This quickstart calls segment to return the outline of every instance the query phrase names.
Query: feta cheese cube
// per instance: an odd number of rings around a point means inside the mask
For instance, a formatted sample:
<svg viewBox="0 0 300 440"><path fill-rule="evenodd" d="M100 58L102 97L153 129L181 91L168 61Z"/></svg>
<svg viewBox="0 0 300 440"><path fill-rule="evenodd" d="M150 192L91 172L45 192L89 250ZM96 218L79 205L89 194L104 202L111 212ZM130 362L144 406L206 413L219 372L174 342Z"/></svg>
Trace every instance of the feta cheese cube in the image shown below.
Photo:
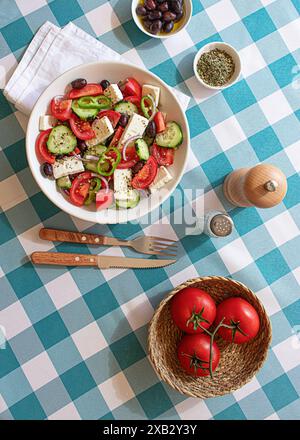
<svg viewBox="0 0 300 440"><path fill-rule="evenodd" d="M126 200L128 197L128 193L131 188L132 173L132 169L116 169L114 172L114 191L115 199L120 200Z"/></svg>
<svg viewBox="0 0 300 440"><path fill-rule="evenodd" d="M53 175L55 179L69 175L78 173L84 171L84 167L82 161L81 161L77 158L74 156L69 156L71 157L66 157L62 159L57 159L53 165L52 164L53 170Z"/></svg>
<svg viewBox="0 0 300 440"><path fill-rule="evenodd" d="M41 115L39 119L39 130L42 131L47 130L54 127L57 122L57 119L50 115Z"/></svg>
<svg viewBox="0 0 300 440"><path fill-rule="evenodd" d="M153 182L149 187L149 188L152 194L153 193L157 191L163 187L166 184L174 178L172 176L166 167L162 166L160 167L159 168L157 174Z"/></svg>
<svg viewBox="0 0 300 440"><path fill-rule="evenodd" d="M86 144L88 147L96 145L104 142L114 133L114 129L108 117L106 116L105 116L100 119L96 119L92 124L92 129L93 129L95 133L95 137L91 139L86 141Z"/></svg>
<svg viewBox="0 0 300 440"><path fill-rule="evenodd" d="M142 94L143 96L147 95L151 95L154 99L156 105L157 107L159 103L160 93L160 88L155 86L145 84L142 88Z"/></svg>
<svg viewBox="0 0 300 440"><path fill-rule="evenodd" d="M111 99L113 105L114 105L122 100L123 100L123 95L120 89L117 84L111 84L111 85L107 87L104 91L104 95Z"/></svg>
<svg viewBox="0 0 300 440"><path fill-rule="evenodd" d="M148 124L148 119L142 116L135 113L133 114L132 114L127 125L119 142L119 146L124 145L125 142L130 138L134 136L140 136L142 137L145 131Z"/></svg>

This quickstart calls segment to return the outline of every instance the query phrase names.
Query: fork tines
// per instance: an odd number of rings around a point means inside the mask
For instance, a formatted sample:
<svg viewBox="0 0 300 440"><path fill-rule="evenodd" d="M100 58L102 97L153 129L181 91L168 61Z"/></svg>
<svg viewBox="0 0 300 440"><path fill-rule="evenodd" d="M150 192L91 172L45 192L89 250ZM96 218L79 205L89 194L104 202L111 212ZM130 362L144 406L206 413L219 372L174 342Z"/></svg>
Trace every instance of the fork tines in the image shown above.
<svg viewBox="0 0 300 440"><path fill-rule="evenodd" d="M161 256L171 256L176 257L177 253L177 248L178 244L175 240L167 239L166 238L151 236L153 237L149 237L151 240L150 250L157 254Z"/></svg>

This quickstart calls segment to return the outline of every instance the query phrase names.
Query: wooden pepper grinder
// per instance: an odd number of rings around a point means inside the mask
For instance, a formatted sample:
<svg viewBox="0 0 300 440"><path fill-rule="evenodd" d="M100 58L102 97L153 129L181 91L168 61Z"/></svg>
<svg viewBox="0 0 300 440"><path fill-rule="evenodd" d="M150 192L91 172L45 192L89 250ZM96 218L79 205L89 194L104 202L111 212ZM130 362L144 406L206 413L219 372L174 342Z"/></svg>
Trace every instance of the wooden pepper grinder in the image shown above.
<svg viewBox="0 0 300 440"><path fill-rule="evenodd" d="M269 164L260 164L251 168L243 168L235 170L227 176L224 182L223 188L225 196L234 206L245 207L255 206L261 208L270 208L280 203L286 195L287 189L287 182L286 177L281 170L274 166Z"/></svg>

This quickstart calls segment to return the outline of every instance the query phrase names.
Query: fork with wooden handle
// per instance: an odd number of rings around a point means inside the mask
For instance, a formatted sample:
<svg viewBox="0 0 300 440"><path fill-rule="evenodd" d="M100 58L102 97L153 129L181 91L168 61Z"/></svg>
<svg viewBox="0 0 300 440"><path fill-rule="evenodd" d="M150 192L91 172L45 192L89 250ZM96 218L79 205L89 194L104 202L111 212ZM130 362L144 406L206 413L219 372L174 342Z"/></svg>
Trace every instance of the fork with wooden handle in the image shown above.
<svg viewBox="0 0 300 440"><path fill-rule="evenodd" d="M54 229L42 228L39 233L40 238L44 240L77 243L93 245L114 246L124 246L131 247L140 253L152 255L167 256L176 257L177 247L176 241L160 237L152 236L144 236L136 238L132 240L122 240L115 238L101 235L67 231Z"/></svg>

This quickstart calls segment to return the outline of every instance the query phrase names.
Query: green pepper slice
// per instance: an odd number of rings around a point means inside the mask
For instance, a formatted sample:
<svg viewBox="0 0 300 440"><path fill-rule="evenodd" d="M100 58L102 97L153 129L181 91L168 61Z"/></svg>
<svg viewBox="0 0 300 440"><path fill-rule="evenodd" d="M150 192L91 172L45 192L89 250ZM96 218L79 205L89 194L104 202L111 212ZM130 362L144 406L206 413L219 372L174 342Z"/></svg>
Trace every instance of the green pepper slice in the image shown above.
<svg viewBox="0 0 300 440"><path fill-rule="evenodd" d="M155 107L153 105L153 100L147 95L145 96L143 96L141 102L141 109L144 115L148 120L155 111ZM147 104L150 103L150 106Z"/></svg>
<svg viewBox="0 0 300 440"><path fill-rule="evenodd" d="M97 164L97 172L101 175L105 176L109 176L113 174L116 168L120 162L121 160L121 154L119 150L117 148L113 147L109 147L106 152L103 153L99 160Z"/></svg>
<svg viewBox="0 0 300 440"><path fill-rule="evenodd" d="M101 188L102 184L101 179L100 179L96 177L91 180L89 192L87 197L84 203L85 205L89 205L94 201L95 201L96 194Z"/></svg>
<svg viewBox="0 0 300 440"><path fill-rule="evenodd" d="M85 96L78 99L78 103L79 107L83 108L92 109L99 109L99 110L103 109L107 109L111 108L112 104L110 99L104 95L99 95L97 96Z"/></svg>

